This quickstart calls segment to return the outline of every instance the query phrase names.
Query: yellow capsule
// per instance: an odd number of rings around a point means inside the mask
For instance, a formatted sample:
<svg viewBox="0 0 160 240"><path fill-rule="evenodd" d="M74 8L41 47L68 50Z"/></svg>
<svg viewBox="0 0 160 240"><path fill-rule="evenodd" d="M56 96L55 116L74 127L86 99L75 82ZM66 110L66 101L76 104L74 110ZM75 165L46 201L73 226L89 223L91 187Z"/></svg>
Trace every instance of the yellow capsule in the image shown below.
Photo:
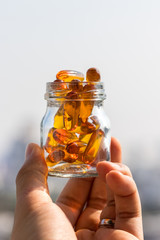
<svg viewBox="0 0 160 240"><path fill-rule="evenodd" d="M63 117L64 111L64 105L62 104L55 115L54 120L54 125L53 123L54 128L55 128L59 129L64 128L64 121Z"/></svg>
<svg viewBox="0 0 160 240"><path fill-rule="evenodd" d="M82 100L80 106L80 112L79 117L83 120L81 121L85 122L87 118L91 115L94 105L94 103L93 99L95 87L94 84L86 84L83 88L83 92L81 96Z"/></svg>
<svg viewBox="0 0 160 240"><path fill-rule="evenodd" d="M78 93L83 91L83 86L80 80L76 79L73 79L69 84L69 89L70 89Z"/></svg>
<svg viewBox="0 0 160 240"><path fill-rule="evenodd" d="M92 101L81 101L80 108L80 110L79 117L83 120L81 121L86 122L87 118L91 115L94 104L94 102Z"/></svg>
<svg viewBox="0 0 160 240"><path fill-rule="evenodd" d="M48 167L52 167L56 165L57 163L58 162L53 162L49 159L51 158L47 156L45 162L46 160L46 163Z"/></svg>
<svg viewBox="0 0 160 240"><path fill-rule="evenodd" d="M76 128L78 124L78 120L79 112L80 103L81 102L77 101L78 97L77 93L75 91L71 91L71 92L67 94L65 103L64 104L64 125L67 130L72 130Z"/></svg>
<svg viewBox="0 0 160 240"><path fill-rule="evenodd" d="M100 127L100 124L98 118L95 116L89 116L86 121L87 122L83 122L82 120L81 127L81 131L84 133L91 133Z"/></svg>
<svg viewBox="0 0 160 240"><path fill-rule="evenodd" d="M70 130L74 128L74 124L72 120L72 116L71 118L67 113L68 112L64 112L63 120L64 122L64 126L66 130Z"/></svg>
<svg viewBox="0 0 160 240"><path fill-rule="evenodd" d="M58 79L54 81L53 81L52 85L52 89L57 90L62 90L67 89L67 87L66 83L63 83L65 82L59 79Z"/></svg>
<svg viewBox="0 0 160 240"><path fill-rule="evenodd" d="M92 133L88 133L90 134L82 134L79 136L79 140L87 144L88 144L89 141L92 135Z"/></svg>
<svg viewBox="0 0 160 240"><path fill-rule="evenodd" d="M46 160L54 163L57 163L63 160L65 156L65 152L59 148L57 147L58 148L54 148L52 152L48 155L46 159L48 159Z"/></svg>
<svg viewBox="0 0 160 240"><path fill-rule="evenodd" d="M99 150L100 145L102 141L102 140L104 137L105 136L103 131L100 129L96 129L98 130L94 131L91 137L84 153L83 160L84 163L90 164L94 162L96 158L97 154Z"/></svg>
<svg viewBox="0 0 160 240"><path fill-rule="evenodd" d="M80 154L84 152L87 145L87 144L81 141L76 141L69 143L66 148L67 152L71 154Z"/></svg>
<svg viewBox="0 0 160 240"><path fill-rule="evenodd" d="M62 80L65 82L70 82L75 79L77 79L81 81L85 80L84 79L84 77L83 73L77 71L71 70L61 70L63 71L59 71L56 76L57 79Z"/></svg>
<svg viewBox="0 0 160 240"><path fill-rule="evenodd" d="M64 162L73 163L78 159L78 154L69 154L66 150L65 154L65 158L63 160Z"/></svg>
<svg viewBox="0 0 160 240"><path fill-rule="evenodd" d="M53 133L55 129L56 128L51 128L48 133L48 134L45 145L44 144L44 149L49 153L51 153L53 151L53 147L57 147L58 145L57 141L53 138Z"/></svg>
<svg viewBox="0 0 160 240"><path fill-rule="evenodd" d="M65 145L69 143L70 142L75 141L73 140L78 140L78 138L76 134L68 131L64 129L56 129L55 131L54 129L53 136L54 141L55 141L60 144Z"/></svg>

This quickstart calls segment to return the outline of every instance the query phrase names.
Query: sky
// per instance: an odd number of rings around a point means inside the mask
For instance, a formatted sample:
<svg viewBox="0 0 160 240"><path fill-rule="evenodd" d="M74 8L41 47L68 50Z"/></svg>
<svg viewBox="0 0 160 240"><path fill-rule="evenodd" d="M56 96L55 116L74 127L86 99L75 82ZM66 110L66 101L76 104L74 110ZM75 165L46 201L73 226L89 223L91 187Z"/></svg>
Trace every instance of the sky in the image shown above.
<svg viewBox="0 0 160 240"><path fill-rule="evenodd" d="M27 127L32 123L33 127L30 136L30 141L39 143L40 133L40 122L45 112L46 104L44 97L46 83L55 80L56 73L63 69L73 69L85 73L89 67L96 67L100 70L102 80L105 85L107 96L104 106L106 112L110 119L112 128L112 135L120 140L124 153L129 149L145 152L147 164L152 164L153 157L158 162L157 156L160 143L160 112L159 108L160 98L160 23L160 0L154 0L115 0L111 1L107 0L67 0L52 1L32 0L0 0L0 78L1 82L0 95L1 122L0 127L1 136L0 141L0 156L9 149L15 139L19 136L25 136Z"/></svg>

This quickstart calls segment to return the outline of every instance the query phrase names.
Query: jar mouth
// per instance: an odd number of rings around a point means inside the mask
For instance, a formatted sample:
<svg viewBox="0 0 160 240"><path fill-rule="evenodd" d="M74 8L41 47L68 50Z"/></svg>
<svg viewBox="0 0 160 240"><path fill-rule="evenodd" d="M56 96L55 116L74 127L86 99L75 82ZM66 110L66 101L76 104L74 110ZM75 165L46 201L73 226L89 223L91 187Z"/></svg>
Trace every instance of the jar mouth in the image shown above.
<svg viewBox="0 0 160 240"><path fill-rule="evenodd" d="M89 101L101 100L101 101L106 99L106 95L105 93L104 86L103 82L87 82L85 81L81 82L75 79L75 81L69 82L47 82L46 85L46 92L44 96L44 97L46 100L55 101L55 100L60 101L74 101L84 101L91 100Z"/></svg>

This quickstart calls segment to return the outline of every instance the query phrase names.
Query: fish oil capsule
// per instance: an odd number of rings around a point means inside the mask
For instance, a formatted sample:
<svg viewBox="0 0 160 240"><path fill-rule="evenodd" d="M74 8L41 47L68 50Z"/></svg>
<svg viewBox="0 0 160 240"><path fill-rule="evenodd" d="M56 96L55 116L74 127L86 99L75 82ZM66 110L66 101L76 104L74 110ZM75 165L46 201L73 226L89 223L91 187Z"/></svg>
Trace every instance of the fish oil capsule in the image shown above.
<svg viewBox="0 0 160 240"><path fill-rule="evenodd" d="M48 133L48 134L45 145L44 144L44 149L49 153L51 153L53 151L53 147L57 147L58 145L57 141L53 138L53 133L55 129L56 128L51 128Z"/></svg>
<svg viewBox="0 0 160 240"><path fill-rule="evenodd" d="M67 152L73 154L78 154L83 153L87 145L87 144L81 141L76 141L69 143L66 148Z"/></svg>
<svg viewBox="0 0 160 240"><path fill-rule="evenodd" d="M64 118L63 120L64 112L64 104L62 104L58 110L54 117L54 123L53 124L54 128L55 128L59 129L64 128Z"/></svg>
<svg viewBox="0 0 160 240"><path fill-rule="evenodd" d="M77 138L76 134L70 132L64 129L56 129L55 131L54 129L53 135L54 141L55 141L60 144L65 145L72 141L77 140L78 140L78 136Z"/></svg>
<svg viewBox="0 0 160 240"><path fill-rule="evenodd" d="M65 103L64 104L64 125L67 130L72 130L77 127L78 123L78 119L79 113L80 102L78 101L76 101L78 97L77 93L75 91L71 91L71 92L67 94Z"/></svg>
<svg viewBox="0 0 160 240"><path fill-rule="evenodd" d="M64 120L64 125L65 129L69 131L69 130L73 130L75 127L76 122L74 125L74 118L73 120L71 116L70 116L65 112L64 111L63 122Z"/></svg>
<svg viewBox="0 0 160 240"><path fill-rule="evenodd" d="M86 76L86 80L89 82L99 82L100 80L100 73L98 69L94 68L89 68L87 71Z"/></svg>
<svg viewBox="0 0 160 240"><path fill-rule="evenodd" d="M65 84L63 80L57 79L52 83L52 89L57 90L62 90L67 89L67 85Z"/></svg>
<svg viewBox="0 0 160 240"><path fill-rule="evenodd" d="M73 158L69 156L63 160L65 161L63 162L72 163L76 162L76 159Z"/></svg>
<svg viewBox="0 0 160 240"><path fill-rule="evenodd" d="M74 153L68 153L68 152L65 148L65 156L63 160L65 162L70 163L74 163L78 158L78 154Z"/></svg>
<svg viewBox="0 0 160 240"><path fill-rule="evenodd" d="M47 160L54 163L57 163L63 160L65 156L65 155L64 151L58 148L54 148L54 150L47 156Z"/></svg>
<svg viewBox="0 0 160 240"><path fill-rule="evenodd" d="M93 163L96 158L96 156L98 152L101 142L104 137L104 133L101 129L97 129L92 135L90 139L88 144L84 153L83 159L84 163L88 163L89 164Z"/></svg>
<svg viewBox="0 0 160 240"><path fill-rule="evenodd" d="M82 122L81 125L81 131L84 133L91 133L100 127L100 124L98 118L95 116L89 116L86 121L87 122Z"/></svg>
<svg viewBox="0 0 160 240"><path fill-rule="evenodd" d="M91 115L93 109L94 103L93 101L81 101L80 106L79 116L82 120L82 122L86 122L87 118Z"/></svg>
<svg viewBox="0 0 160 240"><path fill-rule="evenodd" d="M83 91L83 87L80 80L76 79L74 79L70 82L69 86L69 90L70 89L76 92L80 92Z"/></svg>
<svg viewBox="0 0 160 240"><path fill-rule="evenodd" d="M72 91L68 93L66 97L66 100L64 104L64 111L68 113L67 114L73 117L73 116L75 113L77 105L76 101L73 100L75 100L79 97L78 96L76 92L74 91Z"/></svg>
<svg viewBox="0 0 160 240"><path fill-rule="evenodd" d="M83 73L77 71L71 70L61 70L63 71L59 71L56 76L57 79L62 80L65 82L70 82L75 79L77 79L81 81L85 80L84 79L84 77Z"/></svg>
<svg viewBox="0 0 160 240"><path fill-rule="evenodd" d="M82 133L84 134L82 134L79 136L79 140L87 144L88 144L90 139L92 135L92 133L86 134Z"/></svg>
<svg viewBox="0 0 160 240"><path fill-rule="evenodd" d="M83 120L81 121L85 122L87 118L91 115L94 105L93 97L95 88L93 84L87 84L83 87L82 100L80 106L80 112L79 117Z"/></svg>

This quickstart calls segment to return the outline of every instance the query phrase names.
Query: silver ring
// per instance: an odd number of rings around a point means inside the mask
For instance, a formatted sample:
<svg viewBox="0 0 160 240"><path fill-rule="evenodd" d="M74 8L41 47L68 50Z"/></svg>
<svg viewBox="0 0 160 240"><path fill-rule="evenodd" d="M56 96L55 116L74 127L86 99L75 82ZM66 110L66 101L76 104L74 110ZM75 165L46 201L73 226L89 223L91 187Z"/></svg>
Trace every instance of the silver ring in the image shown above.
<svg viewBox="0 0 160 240"><path fill-rule="evenodd" d="M102 219L99 224L99 229L101 227L110 228L114 228L115 220L111 219Z"/></svg>

